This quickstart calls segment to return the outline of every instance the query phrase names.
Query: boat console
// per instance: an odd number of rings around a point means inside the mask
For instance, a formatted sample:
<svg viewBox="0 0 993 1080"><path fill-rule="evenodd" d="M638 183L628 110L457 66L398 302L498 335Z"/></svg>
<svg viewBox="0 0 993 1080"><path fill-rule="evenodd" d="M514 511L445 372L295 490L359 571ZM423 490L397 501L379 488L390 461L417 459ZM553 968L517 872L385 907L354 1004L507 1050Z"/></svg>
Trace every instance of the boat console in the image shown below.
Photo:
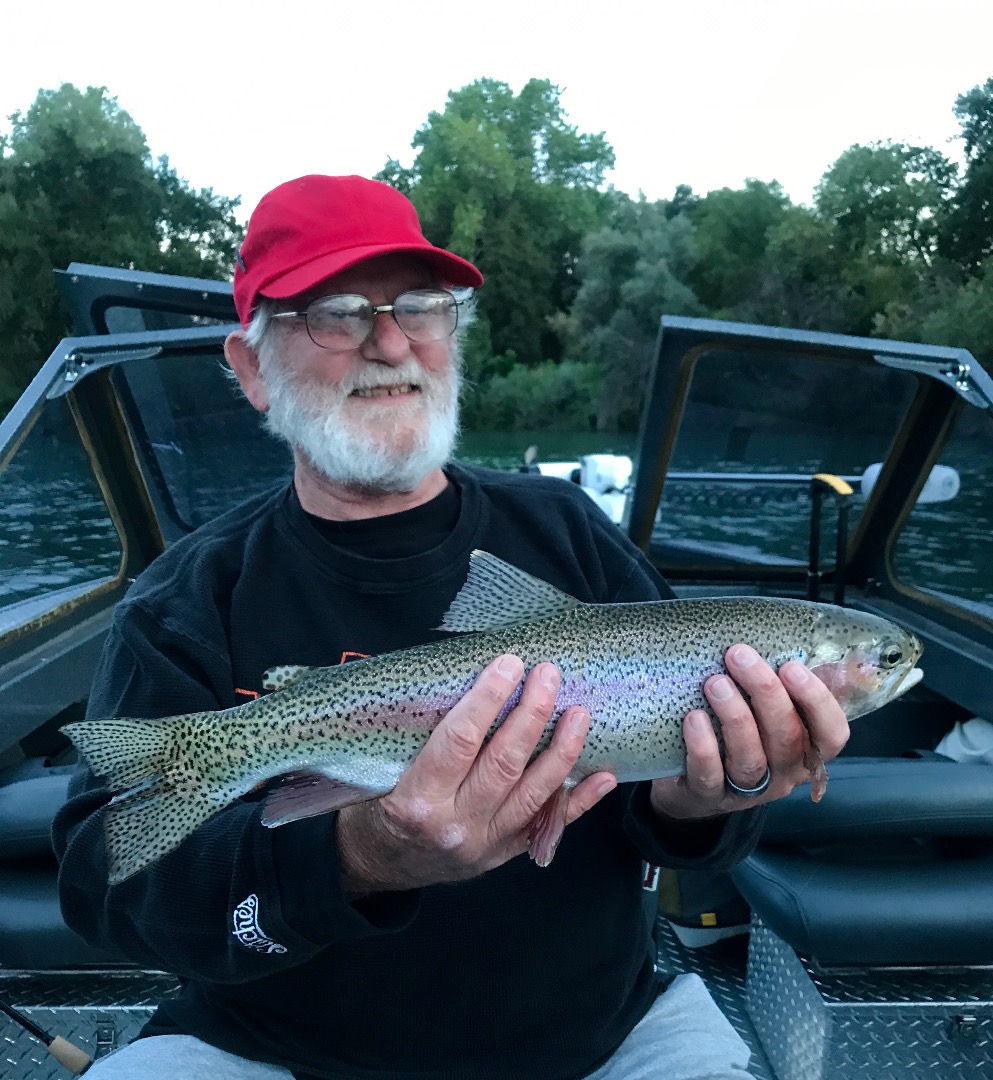
<svg viewBox="0 0 993 1080"><path fill-rule="evenodd" d="M642 426L631 466L592 457L574 468L608 514L642 547L680 596L817 596L883 615L913 630L924 642L924 680L895 702L854 723L851 744L832 766L827 796L815 806L804 788L773 806L758 850L728 875L705 881L669 871L647 877L663 969L700 972L754 1053L750 1069L758 1080L993 1077L993 766L938 752L965 720L993 717L993 490L987 471L993 444L993 379L965 350L750 325L664 316L648 375ZM48 829L65 792L74 757L59 727L83 715L90 681L115 606L132 579L171 543L230 506L287 476L288 459L222 372L221 346L235 319L229 284L73 264L58 279L78 335L60 342L0 429L0 1003L41 1029L76 1040L92 1057L132 1037L174 980L165 972L144 972L79 940L61 921ZM68 1076L24 1025L0 1013L0 1071L14 1080Z"/></svg>

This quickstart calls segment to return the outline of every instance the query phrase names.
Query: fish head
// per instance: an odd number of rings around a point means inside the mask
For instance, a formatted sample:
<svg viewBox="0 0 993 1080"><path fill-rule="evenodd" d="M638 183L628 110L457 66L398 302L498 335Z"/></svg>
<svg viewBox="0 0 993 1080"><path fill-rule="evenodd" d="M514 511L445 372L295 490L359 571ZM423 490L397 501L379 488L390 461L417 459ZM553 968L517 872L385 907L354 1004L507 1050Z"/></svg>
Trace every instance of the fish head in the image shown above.
<svg viewBox="0 0 993 1080"><path fill-rule="evenodd" d="M850 720L877 709L905 692L921 680L924 672L916 666L924 647L916 635L888 620L870 613L828 605L818 605L819 609L813 632L812 647L805 661L806 665L832 692Z"/></svg>

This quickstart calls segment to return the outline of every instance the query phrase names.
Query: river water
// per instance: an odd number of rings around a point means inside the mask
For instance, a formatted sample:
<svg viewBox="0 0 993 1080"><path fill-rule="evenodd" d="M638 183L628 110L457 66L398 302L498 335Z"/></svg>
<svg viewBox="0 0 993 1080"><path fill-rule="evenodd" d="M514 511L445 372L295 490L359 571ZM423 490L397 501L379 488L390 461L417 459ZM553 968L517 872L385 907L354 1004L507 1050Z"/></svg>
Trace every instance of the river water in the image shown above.
<svg viewBox="0 0 993 1080"><path fill-rule="evenodd" d="M57 413L31 433L0 478L0 609L59 590L114 576L122 556L119 540L68 416ZM993 614L993 478L987 474L985 457L976 455L973 439L958 449L949 445L949 463L958 468L962 489L951 502L916 507L896 551L896 572L909 583L953 596ZM691 538L718 548L776 558L805 559L808 539L809 497L807 484L774 489L757 477L753 483L669 483L660 511L659 534L667 538ZM466 435L460 448L460 457L497 468L517 469L528 446L535 443L539 461L571 461L588 452L631 454L635 437L576 434ZM193 519L210 516L233 498L229 478L196 470L193 502L200 508ZM274 481L284 469L284 457L267 446L259 461L248 460L243 452L231 456L232 470L258 487ZM769 459L763 462L762 471L817 472L818 462ZM681 463L714 471L733 471L740 463L707 461ZM164 465L182 458L180 446L164 444L158 448ZM853 529L863 501L855 498ZM833 549L826 538L825 555Z"/></svg>

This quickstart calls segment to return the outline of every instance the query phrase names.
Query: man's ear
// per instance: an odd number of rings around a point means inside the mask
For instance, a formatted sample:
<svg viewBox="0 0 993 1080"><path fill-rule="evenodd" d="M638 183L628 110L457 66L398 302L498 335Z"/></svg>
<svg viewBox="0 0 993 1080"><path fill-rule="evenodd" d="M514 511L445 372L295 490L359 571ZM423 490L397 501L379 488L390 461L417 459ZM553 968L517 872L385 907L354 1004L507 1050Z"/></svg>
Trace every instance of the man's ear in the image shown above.
<svg viewBox="0 0 993 1080"><path fill-rule="evenodd" d="M231 333L225 340L224 349L226 361L235 374L242 389L249 402L260 412L264 413L268 411L269 405L268 393L260 374L259 358L255 350L248 344L243 331L239 330Z"/></svg>

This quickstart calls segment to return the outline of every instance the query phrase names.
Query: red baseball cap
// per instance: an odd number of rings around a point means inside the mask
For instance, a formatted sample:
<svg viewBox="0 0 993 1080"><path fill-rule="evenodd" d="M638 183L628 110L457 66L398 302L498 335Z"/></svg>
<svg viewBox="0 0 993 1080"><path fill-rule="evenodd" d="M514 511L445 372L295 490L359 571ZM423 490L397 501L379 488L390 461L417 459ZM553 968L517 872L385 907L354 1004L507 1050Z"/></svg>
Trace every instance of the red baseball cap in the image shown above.
<svg viewBox="0 0 993 1080"><path fill-rule="evenodd" d="M451 285L477 287L484 281L480 271L468 261L429 243L424 236L413 204L401 193L387 184L358 176L307 175L281 184L265 195L252 214L234 273L234 299L241 325L248 326L259 295L279 300L305 292L325 279L368 258L389 253L408 252L422 256Z"/></svg>

